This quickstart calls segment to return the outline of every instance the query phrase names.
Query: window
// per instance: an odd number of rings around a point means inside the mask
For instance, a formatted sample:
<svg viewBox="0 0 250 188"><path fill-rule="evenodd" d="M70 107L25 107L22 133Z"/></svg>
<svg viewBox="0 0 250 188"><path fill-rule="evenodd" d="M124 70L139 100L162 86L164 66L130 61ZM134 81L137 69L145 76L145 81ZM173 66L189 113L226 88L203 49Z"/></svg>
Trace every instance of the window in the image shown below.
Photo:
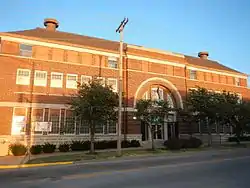
<svg viewBox="0 0 250 188"><path fill-rule="evenodd" d="M66 134L74 134L75 132L75 125L76 119L72 111L68 110L66 110L66 114L64 128L63 126L64 131L62 131Z"/></svg>
<svg viewBox="0 0 250 188"><path fill-rule="evenodd" d="M107 83L107 85L112 87L113 92L117 92L118 88L117 87L117 79L112 78L108 78Z"/></svg>
<svg viewBox="0 0 250 188"><path fill-rule="evenodd" d="M30 70L26 69L18 69L17 71L16 84L23 85L29 85L30 83Z"/></svg>
<svg viewBox="0 0 250 188"><path fill-rule="evenodd" d="M67 74L66 87L67 88L73 89L77 89L77 75L73 74Z"/></svg>
<svg viewBox="0 0 250 188"><path fill-rule="evenodd" d="M117 132L116 129L117 126L115 125L117 125L115 121L109 121L107 125L108 125L108 134L115 134Z"/></svg>
<svg viewBox="0 0 250 188"><path fill-rule="evenodd" d="M49 122L53 123L52 124L52 132L51 130L50 134L59 134L60 126L60 110L56 109L50 109L49 114L50 114L49 117Z"/></svg>
<svg viewBox="0 0 250 188"><path fill-rule="evenodd" d="M190 70L190 79L197 79L197 71L195 70Z"/></svg>
<svg viewBox="0 0 250 188"><path fill-rule="evenodd" d="M30 45L24 44L20 44L20 54L21 56L32 57L32 46Z"/></svg>
<svg viewBox="0 0 250 188"><path fill-rule="evenodd" d="M156 101L160 100L164 100L163 91L163 89L161 88L151 88L151 98L154 102L154 99Z"/></svg>
<svg viewBox="0 0 250 188"><path fill-rule="evenodd" d="M238 98L238 101L237 101L239 104L242 103L242 95L241 94L237 94Z"/></svg>
<svg viewBox="0 0 250 188"><path fill-rule="evenodd" d="M34 84L36 86L46 86L47 84L47 72L45 71L35 71Z"/></svg>
<svg viewBox="0 0 250 188"><path fill-rule="evenodd" d="M236 86L240 86L240 79L239 78L235 78L235 84Z"/></svg>
<svg viewBox="0 0 250 188"><path fill-rule="evenodd" d="M100 81L100 85L101 83L104 87L105 85L105 78L99 77L97 77L97 80Z"/></svg>
<svg viewBox="0 0 250 188"><path fill-rule="evenodd" d="M91 76L82 75L81 78L81 84L88 84L92 78Z"/></svg>
<svg viewBox="0 0 250 188"><path fill-rule="evenodd" d="M80 123L79 134L89 134L89 126L87 121L81 119L79 123Z"/></svg>
<svg viewBox="0 0 250 188"><path fill-rule="evenodd" d="M118 68L118 62L116 57L109 57L108 60L108 67L111 68Z"/></svg>
<svg viewBox="0 0 250 188"><path fill-rule="evenodd" d="M53 72L51 74L51 82L50 86L56 88L62 88L63 84L63 73Z"/></svg>
<svg viewBox="0 0 250 188"><path fill-rule="evenodd" d="M38 122L42 122L44 121L44 117L45 109L37 109L33 108L32 110L32 114L31 118L32 122L33 125L32 125L34 129L34 133L36 134L40 134L43 132L39 131L36 131L35 128L35 123Z"/></svg>

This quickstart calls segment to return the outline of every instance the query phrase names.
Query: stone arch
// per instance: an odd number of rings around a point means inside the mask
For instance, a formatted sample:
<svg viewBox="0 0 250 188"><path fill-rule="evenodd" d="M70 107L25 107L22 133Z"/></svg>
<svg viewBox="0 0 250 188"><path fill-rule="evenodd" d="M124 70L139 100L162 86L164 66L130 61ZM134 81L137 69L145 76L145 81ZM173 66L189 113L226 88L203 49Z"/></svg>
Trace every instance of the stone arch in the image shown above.
<svg viewBox="0 0 250 188"><path fill-rule="evenodd" d="M157 84L162 86L166 88L170 91L174 98L176 102L177 107L179 108L183 108L183 101L181 96L178 90L174 85L174 84L167 80L167 79L156 77L152 77L142 82L137 89L134 96L134 108L136 105L136 100L139 98L141 98L144 92L150 85Z"/></svg>

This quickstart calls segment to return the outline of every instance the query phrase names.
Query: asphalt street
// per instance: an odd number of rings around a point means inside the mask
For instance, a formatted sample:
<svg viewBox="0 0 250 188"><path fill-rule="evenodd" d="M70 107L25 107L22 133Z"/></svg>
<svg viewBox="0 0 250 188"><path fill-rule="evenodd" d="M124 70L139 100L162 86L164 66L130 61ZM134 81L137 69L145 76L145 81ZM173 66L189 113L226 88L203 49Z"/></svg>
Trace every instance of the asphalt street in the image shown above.
<svg viewBox="0 0 250 188"><path fill-rule="evenodd" d="M188 154L188 153L181 156L165 156L146 157L127 159L120 159L112 161L106 161L72 164L74 165L33 168L13 170L0 170L0 187L17 188L58 188L111 188L115 187L124 188L193 188L250 188L250 149L236 149L231 151L204 152Z"/></svg>

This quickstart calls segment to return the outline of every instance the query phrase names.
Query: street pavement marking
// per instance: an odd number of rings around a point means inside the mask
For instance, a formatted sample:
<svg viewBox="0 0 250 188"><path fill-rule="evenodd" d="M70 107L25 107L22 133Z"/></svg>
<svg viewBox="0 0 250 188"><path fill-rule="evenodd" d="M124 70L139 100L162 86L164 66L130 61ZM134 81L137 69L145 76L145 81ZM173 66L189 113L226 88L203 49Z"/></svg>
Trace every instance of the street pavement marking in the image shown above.
<svg viewBox="0 0 250 188"><path fill-rule="evenodd" d="M133 168L121 170L108 171L102 172L84 173L80 174L76 174L65 176L62 177L62 180L68 180L79 179L83 178L83 179L87 178L91 178L104 175L110 175L115 173L119 173L134 172L141 171L149 169L162 168L170 168L186 166L190 166L200 164L219 163L219 162L228 161L238 160L250 158L250 156L245 156L243 157L228 158L224 158L209 160L205 161L191 162L179 164L171 164L156 166L143 167L137 168Z"/></svg>
<svg viewBox="0 0 250 188"><path fill-rule="evenodd" d="M49 166L62 165L73 164L72 160L71 162L62 162L48 163L32 164L15 165L0 165L0 169L11 169L24 168L39 167Z"/></svg>

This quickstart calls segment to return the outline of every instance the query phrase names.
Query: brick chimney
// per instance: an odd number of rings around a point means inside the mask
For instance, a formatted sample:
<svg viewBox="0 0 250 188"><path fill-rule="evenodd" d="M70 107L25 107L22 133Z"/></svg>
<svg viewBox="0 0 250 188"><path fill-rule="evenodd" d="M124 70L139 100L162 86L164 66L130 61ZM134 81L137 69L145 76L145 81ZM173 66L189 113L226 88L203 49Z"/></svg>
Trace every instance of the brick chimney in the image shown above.
<svg viewBox="0 0 250 188"><path fill-rule="evenodd" d="M198 58L199 57L202 59L208 59L209 53L207 52L199 52L198 54Z"/></svg>
<svg viewBox="0 0 250 188"><path fill-rule="evenodd" d="M50 18L46 18L44 21L44 25L48 31L49 30L52 31L56 31L56 27L57 29L59 27L59 23L56 19Z"/></svg>

